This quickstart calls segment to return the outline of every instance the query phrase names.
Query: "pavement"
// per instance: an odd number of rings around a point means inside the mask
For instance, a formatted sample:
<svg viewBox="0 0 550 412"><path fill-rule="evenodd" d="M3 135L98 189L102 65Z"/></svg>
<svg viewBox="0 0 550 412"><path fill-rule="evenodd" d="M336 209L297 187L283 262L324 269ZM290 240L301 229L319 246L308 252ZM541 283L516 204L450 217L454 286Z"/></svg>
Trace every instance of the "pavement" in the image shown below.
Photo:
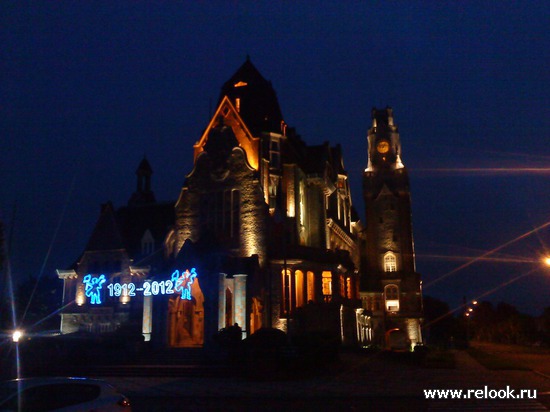
<svg viewBox="0 0 550 412"><path fill-rule="evenodd" d="M470 345L488 353L514 360L515 362L528 367L540 374L550 377L550 348L540 347L529 347L517 345L512 345L473 341Z"/></svg>
<svg viewBox="0 0 550 412"><path fill-rule="evenodd" d="M137 407L133 410L174 410L172 406L164 409L160 406L169 399L173 400L171 404L178 399L186 401L186 410L216 410L223 405L223 410L309 410L313 408L317 411L340 409L345 410L396 410L545 410L550 407L550 378L527 370L490 371L485 368L464 351L456 350L454 354L456 361L456 369L426 369L381 355L366 355L359 353L341 353L339 364L326 373L315 377L290 380L252 381L243 377L222 378L210 377L103 377L132 399L147 400L148 407ZM537 399L509 400L425 400L424 389L484 389L487 385L489 389L502 390L508 387L518 391L522 389L537 390Z"/></svg>

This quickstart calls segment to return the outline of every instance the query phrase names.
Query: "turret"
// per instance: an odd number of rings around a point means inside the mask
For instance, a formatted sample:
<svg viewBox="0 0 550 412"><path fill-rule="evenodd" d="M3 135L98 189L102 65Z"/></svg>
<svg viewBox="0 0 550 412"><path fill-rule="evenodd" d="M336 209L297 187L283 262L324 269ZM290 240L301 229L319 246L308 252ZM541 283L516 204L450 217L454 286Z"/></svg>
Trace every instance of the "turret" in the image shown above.
<svg viewBox="0 0 550 412"><path fill-rule="evenodd" d="M133 193L128 203L129 206L134 206L146 204L155 203L156 201L153 191L151 189L151 178L153 171L147 159L144 157L140 163L135 173L137 178L136 192Z"/></svg>

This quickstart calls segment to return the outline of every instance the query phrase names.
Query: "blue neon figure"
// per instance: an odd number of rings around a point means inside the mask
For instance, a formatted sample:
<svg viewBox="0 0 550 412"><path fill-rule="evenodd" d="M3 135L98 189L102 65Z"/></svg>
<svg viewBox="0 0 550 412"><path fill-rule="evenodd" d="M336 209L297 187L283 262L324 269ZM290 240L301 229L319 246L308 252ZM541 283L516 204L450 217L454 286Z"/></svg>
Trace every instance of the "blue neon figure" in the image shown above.
<svg viewBox="0 0 550 412"><path fill-rule="evenodd" d="M84 277L83 282L85 285L85 295L91 299L90 302L92 304L101 304L101 292L102 286L106 281L105 275L101 275L98 277L93 277L89 274Z"/></svg>
<svg viewBox="0 0 550 412"><path fill-rule="evenodd" d="M181 292L181 299L191 300L191 287L197 275L195 268L192 268L191 271L186 270L180 275L179 271L177 270L173 272L171 279L174 285L174 290L177 292Z"/></svg>

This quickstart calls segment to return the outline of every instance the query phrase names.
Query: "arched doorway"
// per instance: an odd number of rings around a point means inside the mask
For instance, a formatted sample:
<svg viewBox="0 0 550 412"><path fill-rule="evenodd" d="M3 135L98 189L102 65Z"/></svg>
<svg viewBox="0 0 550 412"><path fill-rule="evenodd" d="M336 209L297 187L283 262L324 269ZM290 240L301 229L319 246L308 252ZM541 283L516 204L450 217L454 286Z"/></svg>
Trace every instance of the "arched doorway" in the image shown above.
<svg viewBox="0 0 550 412"><path fill-rule="evenodd" d="M175 294L168 300L168 346L177 348L188 347L201 347L204 343L204 296L200 287L198 279L195 279L190 288L191 295L191 299L182 298L180 294Z"/></svg>

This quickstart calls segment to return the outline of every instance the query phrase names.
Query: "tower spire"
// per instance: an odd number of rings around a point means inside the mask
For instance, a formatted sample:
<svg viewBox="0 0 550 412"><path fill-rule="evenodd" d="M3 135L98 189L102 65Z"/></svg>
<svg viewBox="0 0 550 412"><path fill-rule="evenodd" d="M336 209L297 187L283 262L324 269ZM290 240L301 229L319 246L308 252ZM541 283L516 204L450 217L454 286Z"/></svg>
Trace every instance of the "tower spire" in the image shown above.
<svg viewBox="0 0 550 412"><path fill-rule="evenodd" d="M136 191L132 195L128 203L131 206L153 203L156 201L153 191L151 189L151 178L153 171L148 161L145 156L144 156L137 169L135 173L137 178Z"/></svg>

